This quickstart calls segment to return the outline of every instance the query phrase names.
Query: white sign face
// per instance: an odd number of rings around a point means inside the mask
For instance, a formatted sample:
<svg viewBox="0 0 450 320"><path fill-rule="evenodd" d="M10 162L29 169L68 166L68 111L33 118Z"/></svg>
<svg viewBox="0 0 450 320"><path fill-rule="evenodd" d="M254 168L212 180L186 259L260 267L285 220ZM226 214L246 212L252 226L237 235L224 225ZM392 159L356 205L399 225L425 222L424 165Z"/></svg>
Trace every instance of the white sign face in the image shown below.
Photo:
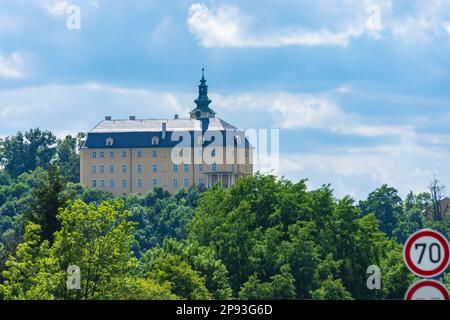
<svg viewBox="0 0 450 320"><path fill-rule="evenodd" d="M450 253L449 244L446 238L438 232L432 230L424 229L413 234L406 242L404 248L404 259L407 267L415 274L421 277L428 278L436 277L448 268L450 257Z"/></svg>
<svg viewBox="0 0 450 320"><path fill-rule="evenodd" d="M405 296L405 300L450 300L450 295L448 291L445 286L441 283L437 281L431 280L422 280L412 285L408 290Z"/></svg>

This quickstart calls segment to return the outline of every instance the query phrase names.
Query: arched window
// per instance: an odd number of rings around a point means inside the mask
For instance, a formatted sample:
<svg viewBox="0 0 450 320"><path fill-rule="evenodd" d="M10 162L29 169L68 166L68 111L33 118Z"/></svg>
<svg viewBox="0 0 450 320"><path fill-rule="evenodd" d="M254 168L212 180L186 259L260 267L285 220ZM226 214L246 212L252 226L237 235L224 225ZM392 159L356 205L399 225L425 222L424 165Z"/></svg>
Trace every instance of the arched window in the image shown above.
<svg viewBox="0 0 450 320"><path fill-rule="evenodd" d="M211 156L214 157L216 156L216 149L213 149L211 152Z"/></svg>
<svg viewBox="0 0 450 320"><path fill-rule="evenodd" d="M114 139L110 137L106 139L106 146L113 146L114 143Z"/></svg>

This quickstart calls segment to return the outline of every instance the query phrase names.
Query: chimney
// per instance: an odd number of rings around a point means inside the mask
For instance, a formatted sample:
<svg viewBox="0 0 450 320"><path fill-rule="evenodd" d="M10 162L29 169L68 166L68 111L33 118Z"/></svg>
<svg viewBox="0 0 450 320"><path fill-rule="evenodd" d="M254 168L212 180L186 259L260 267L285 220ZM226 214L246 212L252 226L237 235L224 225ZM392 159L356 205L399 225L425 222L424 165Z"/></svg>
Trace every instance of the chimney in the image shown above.
<svg viewBox="0 0 450 320"><path fill-rule="evenodd" d="M162 124L162 139L165 139L167 127L167 125L164 121Z"/></svg>
<svg viewBox="0 0 450 320"><path fill-rule="evenodd" d="M129 120L136 120L136 117L134 116L129 116Z"/></svg>
<svg viewBox="0 0 450 320"><path fill-rule="evenodd" d="M179 115L177 114L175 114L174 117L174 119L179 119Z"/></svg>
<svg viewBox="0 0 450 320"><path fill-rule="evenodd" d="M105 120L110 121L112 120L112 117L110 116L105 116Z"/></svg>

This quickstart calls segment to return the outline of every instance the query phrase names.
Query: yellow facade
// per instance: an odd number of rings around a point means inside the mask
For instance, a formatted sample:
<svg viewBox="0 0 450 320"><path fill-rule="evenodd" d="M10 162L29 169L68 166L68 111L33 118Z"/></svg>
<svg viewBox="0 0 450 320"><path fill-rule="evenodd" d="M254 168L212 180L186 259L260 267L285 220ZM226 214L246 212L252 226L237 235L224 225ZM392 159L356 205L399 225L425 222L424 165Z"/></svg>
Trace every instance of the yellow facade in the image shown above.
<svg viewBox="0 0 450 320"><path fill-rule="evenodd" d="M192 149L188 152L190 161L181 162L182 160L174 157L173 148L132 148L120 149L114 148L80 149L80 160L81 164L80 177L81 184L86 187L95 188L109 192L115 195L138 194L144 194L156 187L161 187L173 194L182 188L198 187L202 184L206 189L219 181L225 187L229 187L241 177L253 174L253 162L251 148L241 152L241 159L236 147L220 149L216 148L216 156L208 159L202 159L197 150ZM198 157L194 158L197 153Z"/></svg>

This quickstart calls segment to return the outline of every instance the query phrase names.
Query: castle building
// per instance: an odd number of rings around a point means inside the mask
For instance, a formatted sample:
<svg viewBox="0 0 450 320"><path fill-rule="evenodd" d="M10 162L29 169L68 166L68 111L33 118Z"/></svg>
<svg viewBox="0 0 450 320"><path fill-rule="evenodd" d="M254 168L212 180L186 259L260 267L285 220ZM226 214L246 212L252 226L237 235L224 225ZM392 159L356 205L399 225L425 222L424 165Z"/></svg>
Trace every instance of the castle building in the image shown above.
<svg viewBox="0 0 450 320"><path fill-rule="evenodd" d="M175 115L173 119L141 119L131 116L127 119L116 120L108 116L89 132L80 151L80 181L83 186L103 190L118 195L131 194L145 194L156 186L173 193L180 189L193 187L208 188L217 182L224 187L230 187L240 178L253 174L253 148L245 137L244 132L218 117L210 107L211 101L208 96L208 88L203 71L199 87L199 94L195 102L196 106L190 113L190 118L182 119Z"/></svg>

